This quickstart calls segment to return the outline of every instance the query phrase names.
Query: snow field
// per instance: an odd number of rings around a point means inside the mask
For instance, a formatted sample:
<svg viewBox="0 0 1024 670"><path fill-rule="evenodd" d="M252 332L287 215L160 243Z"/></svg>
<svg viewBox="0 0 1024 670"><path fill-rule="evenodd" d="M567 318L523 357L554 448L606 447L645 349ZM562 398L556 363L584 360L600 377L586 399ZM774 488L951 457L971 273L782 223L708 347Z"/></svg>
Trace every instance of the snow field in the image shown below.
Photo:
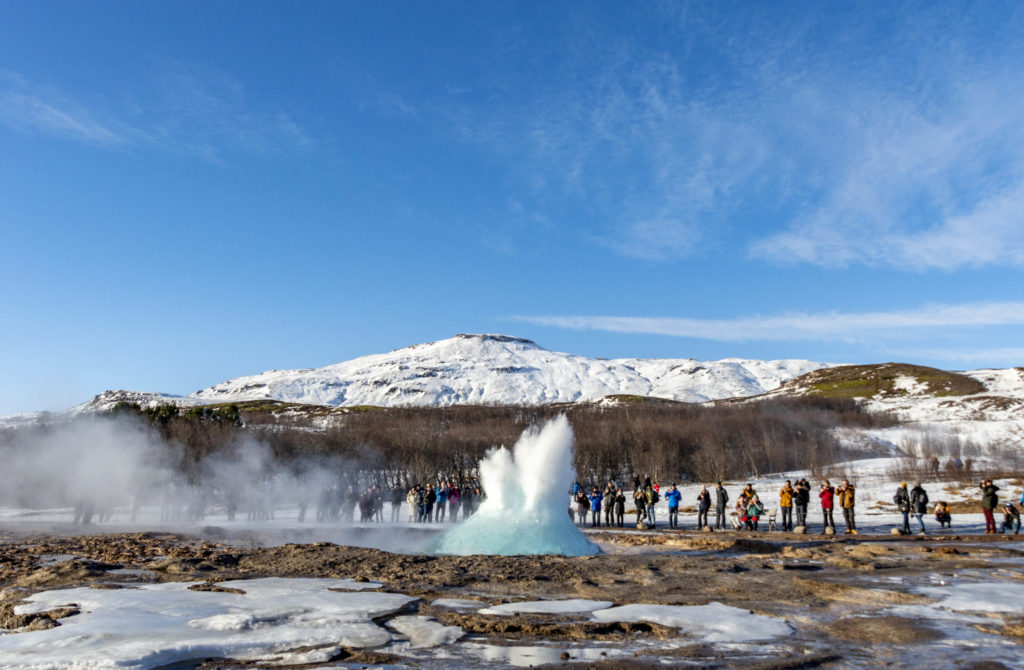
<svg viewBox="0 0 1024 670"><path fill-rule="evenodd" d="M222 657L277 664L325 662L338 653L341 647L369 648L386 646L396 638L371 619L402 611L415 597L369 590L381 586L344 580L268 578L222 582L219 586L244 592L194 591L188 588L201 582L142 585L134 588L108 589L75 588L37 593L15 609L17 613L41 612L75 603L82 613L61 620L61 626L47 630L0 635L0 668L58 668L72 670L92 670L100 668L151 668L197 658ZM769 640L793 633L792 627L783 620L716 603L700 606L673 606L642 604L613 607L611 602L573 599L511 603L484 608L481 601L439 600L434 604L467 606L471 604L479 614L510 615L520 613L563 615L588 615L597 622L650 622L678 628L683 633L705 642L740 642ZM440 648L455 644L466 634L458 626L445 626L427 616L401 615L390 619L385 626L408 640L396 642L395 650ZM538 647L532 653L524 647L523 658L550 653L550 648ZM492 652L483 647L475 651L485 658Z"/></svg>
<svg viewBox="0 0 1024 670"><path fill-rule="evenodd" d="M338 646L365 648L382 646L392 639L391 633L372 622L373 618L397 612L417 599L401 594L353 590L380 587L350 580L273 578L224 582L218 586L241 590L245 593L188 590L194 583L145 584L134 588L104 589L79 588L42 592L29 597L29 603L17 606L16 613L40 612L75 603L82 613L61 620L59 628L0 636L0 668L64 668L68 669L119 668L150 668L197 658L222 657L259 661L288 660L292 662L328 659L338 652ZM292 660L287 650L300 647L322 647Z"/></svg>

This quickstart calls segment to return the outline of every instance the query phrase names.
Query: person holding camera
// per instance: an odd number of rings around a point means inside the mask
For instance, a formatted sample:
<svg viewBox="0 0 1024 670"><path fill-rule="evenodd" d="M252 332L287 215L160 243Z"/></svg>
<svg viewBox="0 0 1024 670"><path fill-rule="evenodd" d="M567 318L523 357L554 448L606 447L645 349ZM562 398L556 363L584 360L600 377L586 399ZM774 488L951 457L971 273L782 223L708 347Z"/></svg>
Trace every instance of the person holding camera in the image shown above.
<svg viewBox="0 0 1024 670"><path fill-rule="evenodd" d="M835 534L835 526L833 517L833 513L835 489L831 486L829 481L825 480L821 487L819 494L824 520L824 526L821 534L825 535L830 527Z"/></svg>
<svg viewBox="0 0 1024 670"><path fill-rule="evenodd" d="M811 487L809 483L806 479L799 479L795 486L794 503L796 518L796 526L801 527L806 527L807 521L807 514L811 491Z"/></svg>
<svg viewBox="0 0 1024 670"><path fill-rule="evenodd" d="M989 478L981 482L979 486L982 492L981 506L985 518L986 528L985 533L996 533L996 526L994 518L994 511L998 506L998 497L997 493L1000 489Z"/></svg>
<svg viewBox="0 0 1024 670"><path fill-rule="evenodd" d="M855 491L853 486L848 481L844 479L839 489L839 503L842 508L847 529L844 534L857 534L854 517L855 499Z"/></svg>

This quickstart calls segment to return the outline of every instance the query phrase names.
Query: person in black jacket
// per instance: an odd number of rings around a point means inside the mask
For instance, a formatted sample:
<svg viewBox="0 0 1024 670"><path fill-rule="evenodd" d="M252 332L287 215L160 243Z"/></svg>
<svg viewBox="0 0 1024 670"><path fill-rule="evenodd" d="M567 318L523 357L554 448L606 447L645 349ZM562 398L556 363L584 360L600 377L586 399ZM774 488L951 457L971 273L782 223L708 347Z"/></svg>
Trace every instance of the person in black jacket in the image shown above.
<svg viewBox="0 0 1024 670"><path fill-rule="evenodd" d="M613 498L615 522L620 529L624 526L624 518L626 498L622 489L618 487Z"/></svg>
<svg viewBox="0 0 1024 670"><path fill-rule="evenodd" d="M796 526L802 526L806 528L808 507L810 500L811 487L809 483L806 479L801 479L796 482L795 486L794 503L796 519Z"/></svg>
<svg viewBox="0 0 1024 670"><path fill-rule="evenodd" d="M996 533L996 528L994 518L994 511L998 505L998 497L997 493L1000 489L995 485L991 479L987 479L982 481L979 487L982 491L982 510L985 518L986 526L985 533Z"/></svg>
<svg viewBox="0 0 1024 670"><path fill-rule="evenodd" d="M911 510L920 525L920 534L926 533L923 517L927 514L928 510L927 508L929 500L928 495L918 481L910 492Z"/></svg>
<svg viewBox="0 0 1024 670"><path fill-rule="evenodd" d="M716 519L715 530L727 529L726 518L726 509L729 498L728 493L719 480L716 487Z"/></svg>
<svg viewBox="0 0 1024 670"><path fill-rule="evenodd" d="M1012 530L1015 535L1019 533L1021 525L1020 513L1012 503L1008 502L1003 506L1003 515L1002 532L1006 533Z"/></svg>

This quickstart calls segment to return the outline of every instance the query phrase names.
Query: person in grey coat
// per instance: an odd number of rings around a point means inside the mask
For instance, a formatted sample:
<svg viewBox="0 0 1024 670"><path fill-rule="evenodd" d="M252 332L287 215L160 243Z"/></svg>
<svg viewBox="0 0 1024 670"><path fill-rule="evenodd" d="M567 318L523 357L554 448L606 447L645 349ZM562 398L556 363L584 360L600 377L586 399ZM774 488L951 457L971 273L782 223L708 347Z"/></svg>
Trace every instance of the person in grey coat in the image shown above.
<svg viewBox="0 0 1024 670"><path fill-rule="evenodd" d="M726 514L726 509L729 498L728 494L721 481L718 481L715 489L716 497L716 519L715 530L727 529Z"/></svg>

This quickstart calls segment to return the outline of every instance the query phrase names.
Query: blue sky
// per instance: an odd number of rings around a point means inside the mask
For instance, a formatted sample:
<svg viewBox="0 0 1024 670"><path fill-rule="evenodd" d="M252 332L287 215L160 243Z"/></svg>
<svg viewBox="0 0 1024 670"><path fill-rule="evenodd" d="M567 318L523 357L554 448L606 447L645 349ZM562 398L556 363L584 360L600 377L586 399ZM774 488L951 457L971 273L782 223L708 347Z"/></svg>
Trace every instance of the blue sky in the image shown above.
<svg viewBox="0 0 1024 670"><path fill-rule="evenodd" d="M0 47L0 414L70 406L110 387L188 393L228 378L275 368L314 367L465 332L497 332L528 337L550 349L595 356L802 358L842 362L907 361L954 369L1024 365L1024 95L1024 9L1017 3L237 2L40 2L4 3Z"/></svg>

